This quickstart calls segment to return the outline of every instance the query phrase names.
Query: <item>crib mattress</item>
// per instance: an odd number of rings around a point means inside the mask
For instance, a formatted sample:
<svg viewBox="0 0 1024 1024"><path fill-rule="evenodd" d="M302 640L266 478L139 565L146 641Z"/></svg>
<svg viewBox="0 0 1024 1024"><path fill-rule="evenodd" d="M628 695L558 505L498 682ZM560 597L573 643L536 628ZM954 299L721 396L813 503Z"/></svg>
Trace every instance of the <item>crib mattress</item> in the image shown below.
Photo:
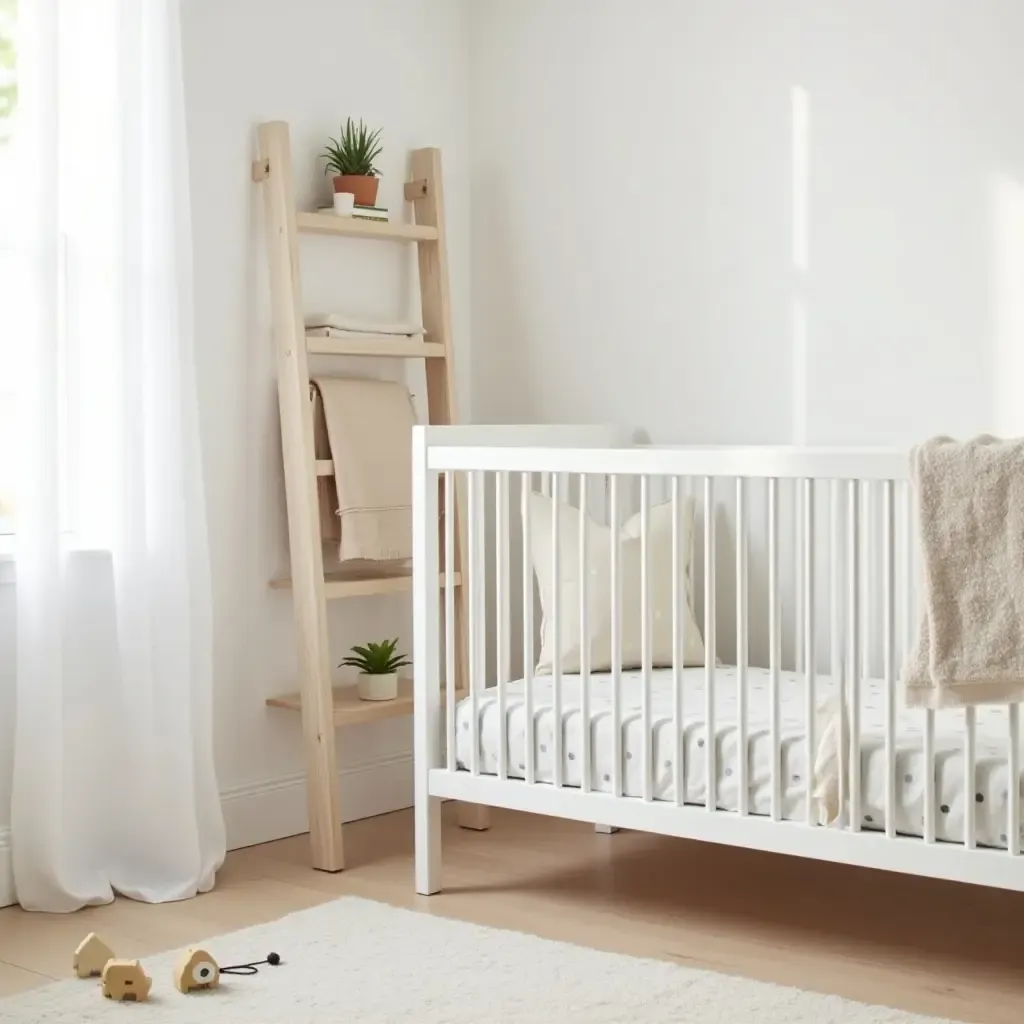
<svg viewBox="0 0 1024 1024"><path fill-rule="evenodd" d="M1007 711L1004 705L976 708L976 768L973 792L965 792L962 751L964 714L961 710L936 711L935 744L936 838L943 841L962 842L965 800L974 801L977 844L1006 848L1007 806ZM794 820L805 819L805 794L810 778L805 737L805 684L802 676L783 671L780 682L782 817ZM882 680L866 679L861 683L861 824L865 830L885 830L885 689ZM908 835L922 835L924 798L923 748L924 712L898 707L896 754L896 831ZM748 807L751 814L769 815L772 807L769 670L747 669L747 723ZM481 774L498 774L499 727L507 731L510 778L525 777L526 723L523 681L508 683L505 723L500 723L496 689L483 690L478 699ZM715 676L715 741L717 748L716 804L720 809L738 810L738 749L736 668L718 667ZM692 667L683 671L683 803L706 803L705 669ZM672 717L672 670L663 669L652 672L652 731L655 799L675 802L675 746ZM591 675L591 742L590 787L597 792L612 792L614 755L611 712L612 679L606 672ZM642 757L641 672L623 672L621 688L621 767L624 795L639 798L643 788ZM562 676L563 785L581 786L583 763L579 676ZM554 781L554 722L551 677L534 679L535 777L540 784ZM471 700L465 697L456 709L456 759L460 768L471 769ZM816 696L823 702L836 693L832 678L817 677ZM815 736L823 736L823 722L818 722Z"/></svg>

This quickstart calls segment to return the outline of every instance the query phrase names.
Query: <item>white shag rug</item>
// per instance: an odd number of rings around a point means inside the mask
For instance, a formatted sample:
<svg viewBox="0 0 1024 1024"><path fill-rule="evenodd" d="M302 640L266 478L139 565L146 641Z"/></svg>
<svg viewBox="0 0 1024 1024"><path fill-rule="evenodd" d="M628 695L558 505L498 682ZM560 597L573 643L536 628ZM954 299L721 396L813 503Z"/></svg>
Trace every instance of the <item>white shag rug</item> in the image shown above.
<svg viewBox="0 0 1024 1024"><path fill-rule="evenodd" d="M142 959L154 983L149 1003L122 1004L103 999L97 979L60 981L0 1002L0 1021L21 1024L82 1024L86 1022L145 1024L437 1024L787 1024L944 1024L936 1019L661 962L611 954L347 897L268 923L201 942L221 965L259 960L272 950L282 954L279 967L262 966L256 976L224 976L217 990L183 995L172 985L176 952Z"/></svg>

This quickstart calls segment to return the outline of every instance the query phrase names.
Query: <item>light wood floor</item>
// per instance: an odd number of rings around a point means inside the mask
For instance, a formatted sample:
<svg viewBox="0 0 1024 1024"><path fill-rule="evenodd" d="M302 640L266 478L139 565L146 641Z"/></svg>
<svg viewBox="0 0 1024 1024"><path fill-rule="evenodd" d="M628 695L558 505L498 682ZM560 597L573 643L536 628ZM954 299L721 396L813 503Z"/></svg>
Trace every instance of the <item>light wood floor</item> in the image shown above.
<svg viewBox="0 0 1024 1024"><path fill-rule="evenodd" d="M1024 1017L1024 895L635 833L600 835L577 823L497 811L487 834L459 831L447 805L446 810L444 893L424 899L412 890L412 817L408 810L348 826L345 840L350 869L333 876L308 869L306 836L230 853L214 892L186 902L153 906L127 900L65 916L28 914L13 908L0 911L0 996L68 975L72 950L89 930L98 930L120 955L143 956L277 917L349 893L430 912L592 946L822 991L919 1012L987 1024L1018 1024Z"/></svg>

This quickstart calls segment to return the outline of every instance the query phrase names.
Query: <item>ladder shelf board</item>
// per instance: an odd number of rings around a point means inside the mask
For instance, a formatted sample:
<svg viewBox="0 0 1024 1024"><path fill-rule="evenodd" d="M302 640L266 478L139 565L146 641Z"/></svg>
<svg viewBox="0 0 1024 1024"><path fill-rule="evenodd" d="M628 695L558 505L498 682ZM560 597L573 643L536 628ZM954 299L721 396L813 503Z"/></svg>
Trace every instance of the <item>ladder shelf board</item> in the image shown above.
<svg viewBox="0 0 1024 1024"><path fill-rule="evenodd" d="M358 356L392 358L444 358L445 346L439 342L425 342L415 337L354 334L350 337L334 336L313 332L306 332L307 351L312 355Z"/></svg>
<svg viewBox="0 0 1024 1024"><path fill-rule="evenodd" d="M418 225L395 221L378 221L352 217L344 217L329 213L298 211L297 216L297 226L300 232L386 240L423 242L436 241L438 237L438 228L428 225Z"/></svg>
<svg viewBox="0 0 1024 1024"><path fill-rule="evenodd" d="M366 701L359 699L356 684L335 685L332 690L334 727L355 725L390 718L409 716L413 713L413 681L406 678L400 678L398 697L389 701ZM294 711L301 711L301 695L296 693L266 699L267 706ZM464 690L456 690L456 700L461 700L468 692Z"/></svg>
<svg viewBox="0 0 1024 1024"><path fill-rule="evenodd" d="M400 566L396 568L375 566L371 568L346 569L324 573L324 597L329 600L365 596L406 593L412 590L412 571L410 566ZM287 577L271 579L270 586L274 589L291 589L292 581ZM454 586L461 586L461 574L457 572L454 576ZM443 572L440 578L440 586L446 586Z"/></svg>

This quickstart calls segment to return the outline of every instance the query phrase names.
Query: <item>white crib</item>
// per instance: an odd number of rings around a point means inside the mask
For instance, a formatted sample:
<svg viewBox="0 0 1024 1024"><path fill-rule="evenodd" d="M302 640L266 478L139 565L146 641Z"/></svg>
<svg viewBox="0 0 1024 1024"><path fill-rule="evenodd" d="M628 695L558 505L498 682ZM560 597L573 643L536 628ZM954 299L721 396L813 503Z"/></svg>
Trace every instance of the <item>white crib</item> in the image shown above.
<svg viewBox="0 0 1024 1024"><path fill-rule="evenodd" d="M430 895L441 887L440 803L447 799L777 852L1013 889L1024 889L1024 864L1021 860L1019 706L936 712L904 709L897 681L899 665L917 630L913 527L905 452L895 450L646 446L633 444L629 432L601 427L418 427L414 439L414 602L416 891ZM534 677L536 616L528 493L551 494L554 601L544 611L555 651L560 650L560 530L567 516L609 523L609 591L598 598L611 622L611 671L591 672L588 662L595 598L579 585L580 671L564 672L557 656L545 678ZM650 509L662 500L672 504L672 664L652 665L651 622L670 610L650 606ZM704 665L698 669L683 665L682 608L690 588L703 598ZM634 508L639 517L640 593L622 593L619 525ZM466 594L469 669L465 680L458 678L453 588L438 585L460 571ZM620 668L622 612L628 601L638 601L642 656L634 671ZM467 523L468 564L457 566L452 516L438 529L441 487L449 509L458 493ZM685 579L680 510L691 496L699 512L692 580ZM817 786L824 778L822 764L831 765L840 811L824 826ZM598 557L581 527L576 558L581 580ZM764 647L762 666L750 666L750 649ZM717 657L728 647L732 665Z"/></svg>

